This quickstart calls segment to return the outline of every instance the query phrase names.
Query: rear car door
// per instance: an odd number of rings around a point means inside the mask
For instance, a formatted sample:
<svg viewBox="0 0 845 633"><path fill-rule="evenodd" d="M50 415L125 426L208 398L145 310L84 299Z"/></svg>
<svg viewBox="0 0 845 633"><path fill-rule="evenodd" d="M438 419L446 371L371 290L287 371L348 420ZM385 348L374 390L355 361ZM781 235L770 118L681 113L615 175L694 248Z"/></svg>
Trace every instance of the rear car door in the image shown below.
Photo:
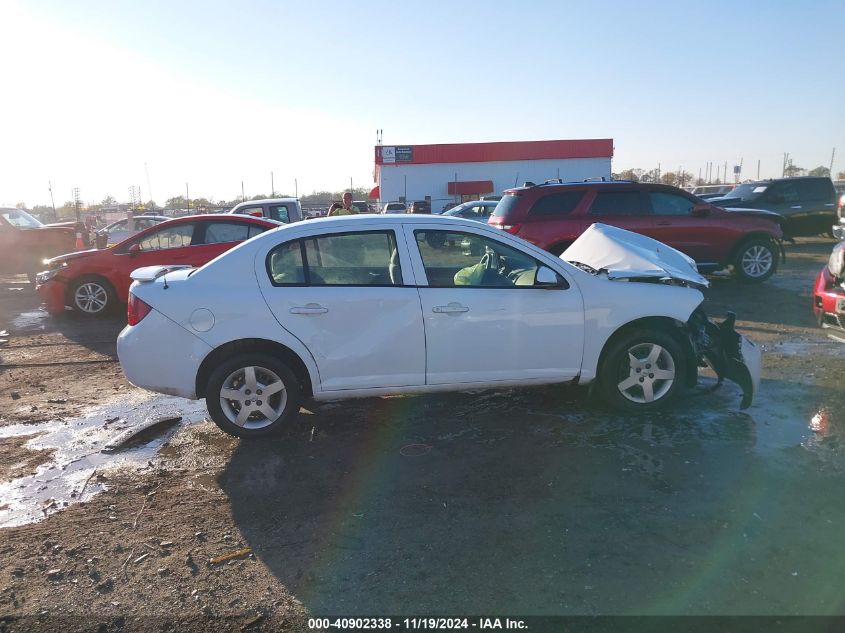
<svg viewBox="0 0 845 633"><path fill-rule="evenodd" d="M425 330L426 356L426 383L430 385L446 384L539 381L555 382L576 376L580 371L583 349L584 325L583 302L579 291L562 278L560 287L550 288L536 284L536 274L542 264L531 255L487 235L467 229L453 230L415 224L405 226L406 239L414 263Z"/></svg>
<svg viewBox="0 0 845 633"><path fill-rule="evenodd" d="M199 233L195 237L192 255L198 263L193 265L201 265L210 261L224 252L232 248L238 243L264 232L268 228L256 223L231 220L214 220L197 224Z"/></svg>
<svg viewBox="0 0 845 633"><path fill-rule="evenodd" d="M828 233L836 220L836 193L831 180L824 178L808 178L795 181L803 214L806 216L806 227L805 234Z"/></svg>
<svg viewBox="0 0 845 633"><path fill-rule="evenodd" d="M588 209L587 214L581 217L580 233L584 231L593 223L602 223L653 237L654 226L650 212L649 205L644 193L634 188L618 188L614 187L598 189L594 192L592 200L588 202Z"/></svg>
<svg viewBox="0 0 845 633"><path fill-rule="evenodd" d="M414 286L403 238L390 228L360 231L336 231L289 241L274 246L267 255L256 260L256 273L266 301L279 324L303 343L311 354L318 368L322 390L331 391L424 385L425 381L425 341L418 293Z"/></svg>

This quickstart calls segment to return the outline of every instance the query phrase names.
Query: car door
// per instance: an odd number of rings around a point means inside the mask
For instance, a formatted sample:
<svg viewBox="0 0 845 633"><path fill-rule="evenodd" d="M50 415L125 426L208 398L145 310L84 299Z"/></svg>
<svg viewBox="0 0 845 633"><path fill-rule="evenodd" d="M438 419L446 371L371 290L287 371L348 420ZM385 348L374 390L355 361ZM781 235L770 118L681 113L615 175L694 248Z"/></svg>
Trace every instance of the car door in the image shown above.
<svg viewBox="0 0 845 633"><path fill-rule="evenodd" d="M835 204L836 198L835 191L830 180L822 178L809 178L796 180L795 184L797 188L802 211L806 216L806 234L827 233L836 221L835 214Z"/></svg>
<svg viewBox="0 0 845 633"><path fill-rule="evenodd" d="M583 303L579 291L561 277L559 287L536 285L536 275L542 264L531 255L483 233L467 229L447 230L433 226L415 224L405 226L406 238L413 258L425 328L426 354L426 383L430 385L465 383L514 383L536 381L554 382L579 375L582 360L584 329Z"/></svg>
<svg viewBox="0 0 845 633"><path fill-rule="evenodd" d="M389 228L359 231L330 231L310 237L286 241L273 247L265 256L256 259L256 273L266 301L280 326L295 336L310 352L318 368L322 391L420 386L425 383L425 340L418 293L414 286L403 238Z"/></svg>
<svg viewBox="0 0 845 633"><path fill-rule="evenodd" d="M694 215L692 210L696 205L696 199L671 191L651 190L645 194L651 212L653 227L647 235L685 253L700 263L717 264L721 259L722 251L734 242L735 238L727 228L710 214Z"/></svg>
<svg viewBox="0 0 845 633"><path fill-rule="evenodd" d="M588 202L588 210L585 215L579 216L581 220L580 231L584 232L592 223L602 223L646 235L652 236L654 227L647 201L639 190L631 188L624 188L614 185L594 192L593 200Z"/></svg>

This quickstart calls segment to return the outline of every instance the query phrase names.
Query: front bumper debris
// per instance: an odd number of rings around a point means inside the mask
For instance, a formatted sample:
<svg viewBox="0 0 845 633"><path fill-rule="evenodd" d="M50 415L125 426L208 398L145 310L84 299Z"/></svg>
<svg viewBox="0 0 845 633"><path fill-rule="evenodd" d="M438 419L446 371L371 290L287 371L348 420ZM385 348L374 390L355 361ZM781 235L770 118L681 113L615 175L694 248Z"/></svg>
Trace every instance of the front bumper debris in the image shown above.
<svg viewBox="0 0 845 633"><path fill-rule="evenodd" d="M726 378L742 388L743 395L739 409L745 409L750 406L759 388L762 364L762 357L760 349L756 344L735 331L735 314L730 312L721 324L710 320L702 310L698 308L688 322L690 341L696 354L699 366L710 366L718 376L718 387Z"/></svg>

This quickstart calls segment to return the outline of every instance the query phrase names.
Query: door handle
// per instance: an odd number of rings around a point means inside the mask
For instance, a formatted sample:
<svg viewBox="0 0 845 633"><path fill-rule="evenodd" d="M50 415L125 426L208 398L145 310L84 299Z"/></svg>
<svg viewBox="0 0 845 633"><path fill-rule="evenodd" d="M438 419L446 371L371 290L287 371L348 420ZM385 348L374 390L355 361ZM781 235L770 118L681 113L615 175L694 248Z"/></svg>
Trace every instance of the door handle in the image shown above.
<svg viewBox="0 0 845 633"><path fill-rule="evenodd" d="M289 312L293 314L312 315L328 313L328 309L318 304L310 303L305 306L297 306L290 308Z"/></svg>
<svg viewBox="0 0 845 633"><path fill-rule="evenodd" d="M800 205L795 205L797 206L792 206L789 208L794 209L802 209L802 206Z"/></svg>
<svg viewBox="0 0 845 633"><path fill-rule="evenodd" d="M449 314L453 314L464 313L469 311L469 307L467 307L455 302L453 302L445 306L435 306L432 308L432 312L440 314L442 313Z"/></svg>
<svg viewBox="0 0 845 633"><path fill-rule="evenodd" d="M670 226L671 224L671 222L667 221L661 221L659 222L655 222L656 226Z"/></svg>

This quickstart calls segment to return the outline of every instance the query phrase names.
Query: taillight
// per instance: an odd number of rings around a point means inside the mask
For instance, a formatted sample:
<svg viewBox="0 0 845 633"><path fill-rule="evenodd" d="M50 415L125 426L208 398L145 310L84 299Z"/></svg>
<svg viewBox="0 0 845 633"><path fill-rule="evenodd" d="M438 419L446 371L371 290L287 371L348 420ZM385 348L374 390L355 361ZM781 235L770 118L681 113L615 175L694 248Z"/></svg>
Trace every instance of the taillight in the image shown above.
<svg viewBox="0 0 845 633"><path fill-rule="evenodd" d="M129 296L127 312L127 321L128 325L133 326L139 323L151 310L151 306L146 303L135 296L134 294L130 293Z"/></svg>

